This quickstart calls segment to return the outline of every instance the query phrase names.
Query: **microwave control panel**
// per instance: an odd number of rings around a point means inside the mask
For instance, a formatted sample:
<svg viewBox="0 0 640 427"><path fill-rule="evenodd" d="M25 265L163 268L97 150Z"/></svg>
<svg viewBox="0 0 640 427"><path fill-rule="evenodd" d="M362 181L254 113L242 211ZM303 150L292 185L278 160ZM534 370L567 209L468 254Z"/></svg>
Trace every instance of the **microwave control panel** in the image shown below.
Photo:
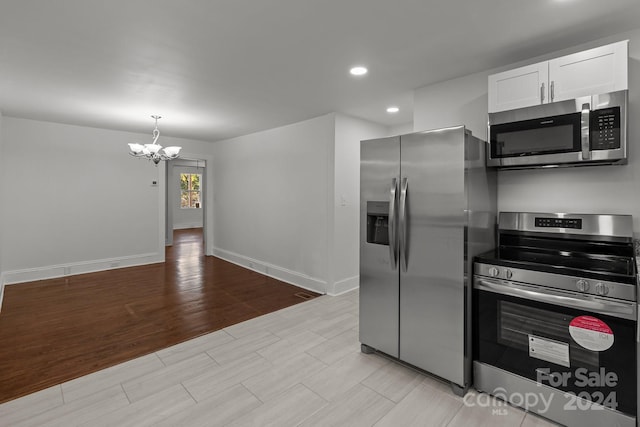
<svg viewBox="0 0 640 427"><path fill-rule="evenodd" d="M604 109L591 111L590 118L590 146L591 150L607 150L621 148L620 133L620 107L613 107Z"/></svg>

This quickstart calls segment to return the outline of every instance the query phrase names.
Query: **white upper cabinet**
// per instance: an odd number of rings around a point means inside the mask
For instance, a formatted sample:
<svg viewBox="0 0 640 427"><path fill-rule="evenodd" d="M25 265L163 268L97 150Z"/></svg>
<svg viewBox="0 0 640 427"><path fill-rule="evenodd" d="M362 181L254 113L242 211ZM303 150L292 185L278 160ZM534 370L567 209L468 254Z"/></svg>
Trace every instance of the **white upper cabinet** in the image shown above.
<svg viewBox="0 0 640 427"><path fill-rule="evenodd" d="M488 107L490 113L569 99L596 94L628 89L628 40L584 51L543 62L492 75L488 79Z"/></svg>
<svg viewBox="0 0 640 427"><path fill-rule="evenodd" d="M628 89L628 41L624 41L565 56L549 61L549 70L551 102L560 101L577 97L610 92Z"/></svg>
<svg viewBox="0 0 640 427"><path fill-rule="evenodd" d="M492 75L488 77L489 88L488 92L489 112L494 112L515 109L543 103L548 99L548 63L544 62L515 69Z"/></svg>

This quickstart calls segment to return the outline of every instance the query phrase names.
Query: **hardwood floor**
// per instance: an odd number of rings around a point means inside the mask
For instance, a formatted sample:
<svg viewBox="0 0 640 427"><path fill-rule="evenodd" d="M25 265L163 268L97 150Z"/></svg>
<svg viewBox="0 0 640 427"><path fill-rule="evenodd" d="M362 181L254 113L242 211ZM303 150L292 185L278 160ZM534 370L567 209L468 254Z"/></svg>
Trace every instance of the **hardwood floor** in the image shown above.
<svg viewBox="0 0 640 427"><path fill-rule="evenodd" d="M359 292L355 290L338 296L323 296L219 330L156 352L46 389L0 405L0 425L15 427L99 427L233 427L272 426L325 427L329 426L420 427L557 427L555 424L484 394L471 390L464 399L452 393L450 385L434 377L394 362L379 354L362 354L358 337Z"/></svg>
<svg viewBox="0 0 640 427"><path fill-rule="evenodd" d="M166 263L134 267L6 286L0 321L0 403L79 377L237 323L302 302L318 295L213 257L204 257L201 229L177 230L174 234L174 246L166 249Z"/></svg>

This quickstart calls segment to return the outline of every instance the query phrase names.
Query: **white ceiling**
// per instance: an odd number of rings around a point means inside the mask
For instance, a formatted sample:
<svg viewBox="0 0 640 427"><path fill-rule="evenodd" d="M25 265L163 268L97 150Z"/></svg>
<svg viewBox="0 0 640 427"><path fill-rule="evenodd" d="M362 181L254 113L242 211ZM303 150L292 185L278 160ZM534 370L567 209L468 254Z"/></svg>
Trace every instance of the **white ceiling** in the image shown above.
<svg viewBox="0 0 640 427"><path fill-rule="evenodd" d="M158 125L164 135L212 141L284 125L332 112L342 112L392 126L412 121L412 90L429 84L515 62L640 27L640 0L390 0L0 0L0 111L7 116L149 133L153 127L152 113L164 116ZM364 64L371 70L366 77L355 78L347 74L350 66ZM399 114L390 115L384 111L392 103L402 108Z"/></svg>

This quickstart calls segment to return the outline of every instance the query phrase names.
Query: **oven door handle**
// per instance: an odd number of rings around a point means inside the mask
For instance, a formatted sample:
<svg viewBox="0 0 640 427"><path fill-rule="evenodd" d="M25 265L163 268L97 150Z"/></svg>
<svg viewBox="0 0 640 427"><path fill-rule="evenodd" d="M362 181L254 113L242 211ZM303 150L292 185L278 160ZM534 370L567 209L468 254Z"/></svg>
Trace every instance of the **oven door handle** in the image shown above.
<svg viewBox="0 0 640 427"><path fill-rule="evenodd" d="M476 277L474 280L474 288L477 289L510 296L581 310L591 311L597 313L637 321L637 309L635 302L614 301L606 300L594 296L553 290L533 285L524 285L500 280L480 278Z"/></svg>

